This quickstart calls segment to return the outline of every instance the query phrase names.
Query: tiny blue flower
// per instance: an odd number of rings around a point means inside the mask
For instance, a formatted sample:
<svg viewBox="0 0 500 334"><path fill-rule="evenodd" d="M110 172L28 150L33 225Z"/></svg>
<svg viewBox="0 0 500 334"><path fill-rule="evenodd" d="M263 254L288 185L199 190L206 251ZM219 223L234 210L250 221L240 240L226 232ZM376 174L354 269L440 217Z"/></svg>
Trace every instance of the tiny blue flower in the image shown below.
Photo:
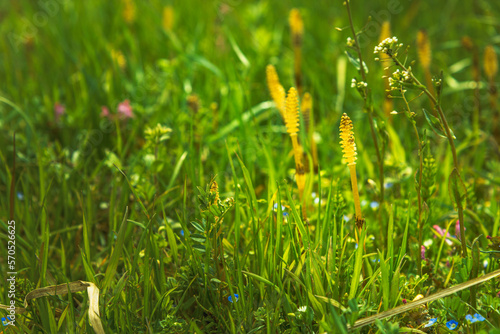
<svg viewBox="0 0 500 334"><path fill-rule="evenodd" d="M289 216L289 213L287 212L283 212L283 217L285 218Z"/></svg>
<svg viewBox="0 0 500 334"><path fill-rule="evenodd" d="M273 206L273 210L276 211L278 210L278 203L275 203ZM286 208L285 206L281 205L281 209L283 212Z"/></svg>
<svg viewBox="0 0 500 334"><path fill-rule="evenodd" d="M424 325L424 328L430 327L434 325L437 321L437 318L433 318L429 320L429 322Z"/></svg>
<svg viewBox="0 0 500 334"><path fill-rule="evenodd" d="M347 222L351 219L346 215L344 215L343 217L346 222Z"/></svg>
<svg viewBox="0 0 500 334"><path fill-rule="evenodd" d="M358 243L355 244L355 249L358 249Z"/></svg>
<svg viewBox="0 0 500 334"><path fill-rule="evenodd" d="M469 322L473 323L477 321L477 319L473 316L469 314L468 313L465 317L465 319Z"/></svg>
<svg viewBox="0 0 500 334"><path fill-rule="evenodd" d="M181 230L180 233L181 236L184 236L185 235L184 230Z"/></svg>
<svg viewBox="0 0 500 334"><path fill-rule="evenodd" d="M481 315L477 313L475 313L474 316L475 320L480 322L485 321L485 318Z"/></svg>
<svg viewBox="0 0 500 334"><path fill-rule="evenodd" d="M446 325L448 329L453 330L457 328L458 326L458 322L455 320L451 320L447 322Z"/></svg>
<svg viewBox="0 0 500 334"><path fill-rule="evenodd" d="M22 201L24 198L24 197L23 193L19 192L17 192L17 198Z"/></svg>
<svg viewBox="0 0 500 334"><path fill-rule="evenodd" d="M233 303L233 296L231 295L228 296L228 301L232 303ZM237 302L239 298L239 295L238 294L234 294L235 300L234 302Z"/></svg>
<svg viewBox="0 0 500 334"><path fill-rule="evenodd" d="M1 317L2 325L6 327L7 326L8 326L10 321L12 320L7 316L7 318L3 317L2 318ZM8 318L8 322L7 320Z"/></svg>
<svg viewBox="0 0 500 334"><path fill-rule="evenodd" d="M373 209L375 209L379 207L379 203L375 201L374 201L370 203L370 207Z"/></svg>
<svg viewBox="0 0 500 334"><path fill-rule="evenodd" d="M393 187L393 183L389 182L384 184L384 188L388 189Z"/></svg>

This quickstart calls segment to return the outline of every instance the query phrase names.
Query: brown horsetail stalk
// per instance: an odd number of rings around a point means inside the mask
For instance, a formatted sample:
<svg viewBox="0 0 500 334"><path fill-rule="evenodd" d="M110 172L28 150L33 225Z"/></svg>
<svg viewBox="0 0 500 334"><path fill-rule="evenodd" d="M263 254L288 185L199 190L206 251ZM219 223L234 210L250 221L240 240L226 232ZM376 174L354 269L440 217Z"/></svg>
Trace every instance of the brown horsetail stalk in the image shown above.
<svg viewBox="0 0 500 334"><path fill-rule="evenodd" d="M279 111L283 119L286 120L285 114L286 116L285 97L286 95L285 90L280 83L278 75L274 66L269 64L266 68L266 74L268 87L270 94L276 105L276 107Z"/></svg>
<svg viewBox="0 0 500 334"><path fill-rule="evenodd" d="M484 71L488 79L488 89L491 111L494 115L493 120L493 134L498 134L498 120L497 105L498 93L497 88L495 84L495 78L498 72L498 62L497 55L492 45L488 45L485 49L484 54L484 61L483 68L484 66Z"/></svg>
<svg viewBox="0 0 500 334"><path fill-rule="evenodd" d="M313 102L311 94L307 92L303 96L301 103L301 110L304 122L305 129L308 136L313 163L313 170L316 171L318 170L318 162L317 147L314 138L314 120L312 112Z"/></svg>
<svg viewBox="0 0 500 334"><path fill-rule="evenodd" d="M474 107L472 115L473 132L477 135L479 134L479 118L481 106L480 103L480 94L479 87L481 78L480 77L480 66L479 53L478 48L474 42L470 37L466 36L462 38L462 44L472 55L472 76L475 83L474 94Z"/></svg>
<svg viewBox="0 0 500 334"><path fill-rule="evenodd" d="M389 117L394 108L393 107L393 100L390 96L390 87L388 78L392 75L391 70L388 66L384 69L384 73L385 79L384 77L385 89L386 93L385 94L385 98L383 107L385 116L392 122L392 117ZM390 37L391 37L391 32L390 21L384 21L382 25L381 30L379 41L380 42ZM390 59L387 55L381 55L381 61L386 61Z"/></svg>
<svg viewBox="0 0 500 334"><path fill-rule="evenodd" d="M299 193L301 203L303 199L303 194L305 186L305 171L304 166L302 160L302 149L298 142L297 136L299 131L299 106L297 90L293 87L291 87L286 98L286 113L285 117L286 127L292 141L295 162L296 168L296 180ZM303 214L306 218L305 209L305 205L303 205Z"/></svg>
<svg viewBox="0 0 500 334"><path fill-rule="evenodd" d="M299 96L302 92L302 90L301 60L302 58L301 49L303 37L304 27L303 21L300 13L298 9L295 8L290 11L289 20L290 29L291 35L294 54L294 69L295 81Z"/></svg>
<svg viewBox="0 0 500 334"><path fill-rule="evenodd" d="M344 155L343 156L348 165L350 174L354 200L356 217L356 225L360 231L364 223L364 219L362 217L357 181L356 170L356 150L355 137L354 137L352 121L346 113L344 113L341 118L340 129L341 146L342 146Z"/></svg>
<svg viewBox="0 0 500 334"><path fill-rule="evenodd" d="M418 57L420 64L424 70L425 77L427 86L432 94L434 95L435 93L432 81L432 77L431 75L430 68L432 57L432 51L430 43L427 32L424 30L419 30L417 34L417 51Z"/></svg>

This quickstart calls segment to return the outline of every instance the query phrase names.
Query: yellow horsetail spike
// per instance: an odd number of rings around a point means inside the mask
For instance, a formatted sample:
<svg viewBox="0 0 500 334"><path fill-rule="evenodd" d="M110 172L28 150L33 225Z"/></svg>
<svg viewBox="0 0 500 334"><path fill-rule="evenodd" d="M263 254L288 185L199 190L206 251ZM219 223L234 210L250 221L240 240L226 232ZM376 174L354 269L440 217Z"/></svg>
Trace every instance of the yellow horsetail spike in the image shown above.
<svg viewBox="0 0 500 334"><path fill-rule="evenodd" d="M304 26L302 18L300 13L298 9L295 8L290 11L289 19L289 23L293 41L294 46L300 46L302 39L304 28Z"/></svg>
<svg viewBox="0 0 500 334"><path fill-rule="evenodd" d="M286 98L286 110L285 119L287 130L292 141L296 171L296 181L299 193L300 200L302 201L305 187L305 170L303 160L303 150L298 141L297 134L299 130L299 107L298 94L296 88L291 87ZM303 205L303 217L307 219L306 207L307 206Z"/></svg>
<svg viewBox="0 0 500 334"><path fill-rule="evenodd" d="M342 116L340 126L340 131L341 145L343 149L344 157L348 165L355 165L356 157L357 153L356 152L355 138L354 137L352 121L345 112Z"/></svg>
<svg viewBox="0 0 500 334"><path fill-rule="evenodd" d="M484 56L484 70L486 75L490 81L494 80L495 77L498 71L498 62L497 55L492 45L488 45L485 49Z"/></svg>
<svg viewBox="0 0 500 334"><path fill-rule="evenodd" d="M287 131L290 135L298 133L299 129L299 116L298 99L297 90L293 87L291 87L286 98L286 115L285 119L286 123Z"/></svg>
<svg viewBox="0 0 500 334"><path fill-rule="evenodd" d="M353 197L355 206L356 220L356 225L360 231L364 223L364 219L362 217L358 188L357 184L356 167L356 150L355 141L352 122L345 112L342 116L340 126L340 132L341 144L343 148L344 157L348 165L351 178L351 182L353 193Z"/></svg>
<svg viewBox="0 0 500 334"><path fill-rule="evenodd" d="M417 47L418 57L421 64L423 68L427 69L430 68L432 54L431 47L427 32L424 30L419 30L417 34Z"/></svg>
<svg viewBox="0 0 500 334"><path fill-rule="evenodd" d="M297 88L299 95L303 94L302 93L302 85L301 62L302 56L301 49L302 41L303 37L304 27L303 21L300 13L298 9L292 9L290 12L289 20L292 42L294 54L294 74L295 84Z"/></svg>
<svg viewBox="0 0 500 334"><path fill-rule="evenodd" d="M286 93L282 85L280 84L278 75L274 66L269 64L266 68L266 73L268 88L270 92L271 96L275 103L277 108L284 120L285 118L285 114L286 110L285 105L285 97Z"/></svg>
<svg viewBox="0 0 500 334"><path fill-rule="evenodd" d="M162 21L162 25L165 30L167 31L171 31L173 27L174 21L174 10L172 6L165 6L163 9Z"/></svg>

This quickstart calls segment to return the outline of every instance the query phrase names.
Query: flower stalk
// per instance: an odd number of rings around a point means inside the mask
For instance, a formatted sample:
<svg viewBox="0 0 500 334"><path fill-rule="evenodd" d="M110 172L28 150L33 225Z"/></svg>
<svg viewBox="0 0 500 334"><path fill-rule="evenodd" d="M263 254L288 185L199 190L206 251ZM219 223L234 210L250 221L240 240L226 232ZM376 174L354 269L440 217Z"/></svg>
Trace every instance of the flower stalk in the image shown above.
<svg viewBox="0 0 500 334"><path fill-rule="evenodd" d="M293 87L291 87L286 98L286 110L285 119L287 131L290 136L292 142L296 169L296 179L300 200L303 206L303 215L306 219L306 206L302 203L305 184L305 169L302 160L303 154L303 150L298 141L299 123L299 106L297 90Z"/></svg>
<svg viewBox="0 0 500 334"><path fill-rule="evenodd" d="M343 156L349 168L351 178L351 182L353 193L353 197L355 206L355 210L356 224L359 230L363 227L364 221L362 215L357 182L356 169L356 155L357 155L354 135L352 122L348 115L345 112L342 116L340 126L340 132L341 144L343 151L344 155Z"/></svg>

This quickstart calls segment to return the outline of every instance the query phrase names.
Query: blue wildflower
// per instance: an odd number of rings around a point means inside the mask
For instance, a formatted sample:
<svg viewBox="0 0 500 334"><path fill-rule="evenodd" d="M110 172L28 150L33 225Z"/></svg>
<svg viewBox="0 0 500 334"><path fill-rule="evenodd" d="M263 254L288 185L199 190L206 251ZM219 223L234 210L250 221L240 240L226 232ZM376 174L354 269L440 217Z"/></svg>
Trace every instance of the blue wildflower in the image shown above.
<svg viewBox="0 0 500 334"><path fill-rule="evenodd" d="M370 203L370 207L373 209L375 209L379 207L379 203L375 201L374 201Z"/></svg>
<svg viewBox="0 0 500 334"><path fill-rule="evenodd" d="M23 193L19 192L17 192L17 198L22 201L24 198L24 197Z"/></svg>
<svg viewBox="0 0 500 334"><path fill-rule="evenodd" d="M180 233L181 236L184 236L185 235L184 230L181 230Z"/></svg>
<svg viewBox="0 0 500 334"><path fill-rule="evenodd" d="M278 203L275 203L273 206L273 210L276 211L278 210ZM285 206L281 205L281 209L283 212L286 208Z"/></svg>
<svg viewBox="0 0 500 334"><path fill-rule="evenodd" d="M283 212L283 217L285 218L289 216L289 213L287 212Z"/></svg>
<svg viewBox="0 0 500 334"><path fill-rule="evenodd" d="M343 216L343 217L345 221L345 222L349 222L350 218L346 215Z"/></svg>
<svg viewBox="0 0 500 334"><path fill-rule="evenodd" d="M437 318L433 318L431 319L430 319L428 323L426 323L423 327L425 328L433 326L437 321Z"/></svg>
<svg viewBox="0 0 500 334"><path fill-rule="evenodd" d="M476 314L475 312L474 317L476 320L477 321L481 322L486 320L483 316L477 313Z"/></svg>
<svg viewBox="0 0 500 334"><path fill-rule="evenodd" d="M455 320L451 320L446 323L447 328L451 330L455 330L458 326L458 322Z"/></svg>
<svg viewBox="0 0 500 334"><path fill-rule="evenodd" d="M468 322L473 323L477 321L477 319L473 316L469 314L468 313L465 317L465 318Z"/></svg>
<svg viewBox="0 0 500 334"><path fill-rule="evenodd" d="M234 294L234 298L235 298L234 302L237 302L239 298L239 295L238 294ZM228 301L232 303L233 303L233 296L231 295L228 296Z"/></svg>
<svg viewBox="0 0 500 334"><path fill-rule="evenodd" d="M4 317L1 318L2 324L4 327L8 326L10 321L12 320L7 316L6 318Z"/></svg>

